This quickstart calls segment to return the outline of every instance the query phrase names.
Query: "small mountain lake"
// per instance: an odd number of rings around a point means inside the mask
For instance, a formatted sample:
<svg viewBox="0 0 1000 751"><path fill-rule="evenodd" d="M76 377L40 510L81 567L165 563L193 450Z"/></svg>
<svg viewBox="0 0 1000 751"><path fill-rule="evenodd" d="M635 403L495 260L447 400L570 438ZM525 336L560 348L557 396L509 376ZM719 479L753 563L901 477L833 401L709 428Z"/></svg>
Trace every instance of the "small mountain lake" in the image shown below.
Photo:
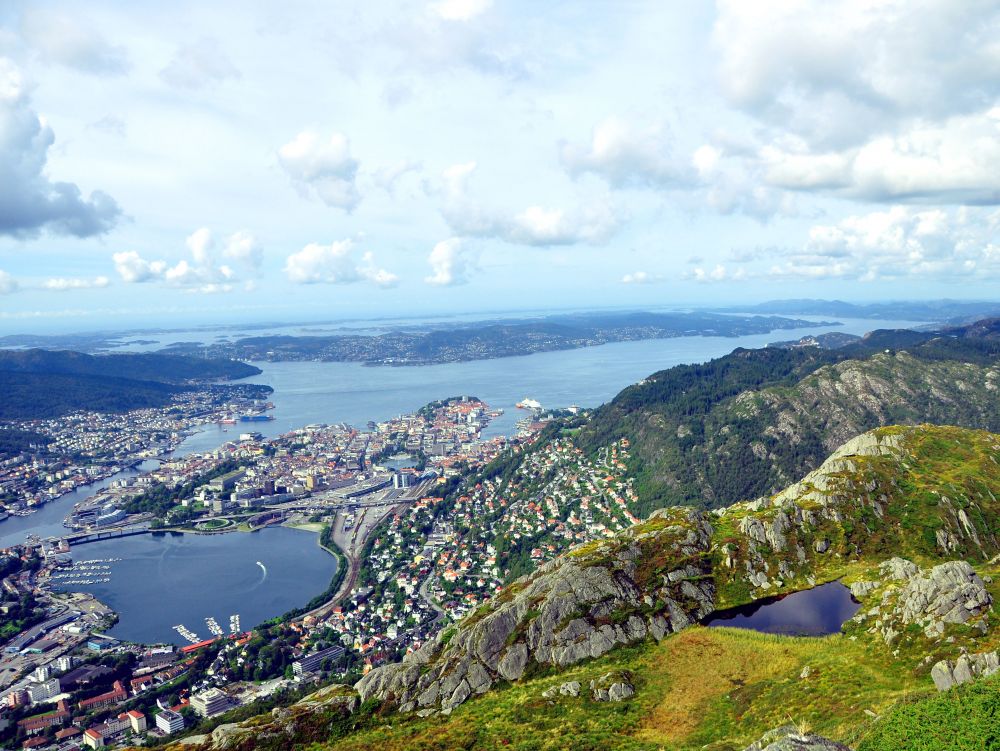
<svg viewBox="0 0 1000 751"><path fill-rule="evenodd" d="M760 600L751 604L714 613L704 623L710 627L730 627L750 629L766 633L801 636L822 636L840 632L842 624L853 616L861 606L854 600L848 588L839 581L833 581L810 589Z"/></svg>

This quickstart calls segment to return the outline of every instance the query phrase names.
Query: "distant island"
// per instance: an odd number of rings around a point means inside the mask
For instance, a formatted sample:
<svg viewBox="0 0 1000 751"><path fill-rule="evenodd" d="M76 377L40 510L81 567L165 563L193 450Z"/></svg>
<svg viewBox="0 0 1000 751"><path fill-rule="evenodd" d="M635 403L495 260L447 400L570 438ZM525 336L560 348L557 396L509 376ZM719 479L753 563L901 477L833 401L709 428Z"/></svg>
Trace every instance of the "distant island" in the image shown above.
<svg viewBox="0 0 1000 751"><path fill-rule="evenodd" d="M778 316L740 316L701 312L656 313L646 312L564 314L511 322L477 322L445 329L396 331L377 335L355 335L298 336L278 335L246 337L232 342L223 341L207 344L185 342L172 345L163 351L178 354L257 361L293 361L297 360L359 362L369 365L409 366L490 359L602 345L607 343L693 336L716 336L733 337L814 326L831 326L837 322L816 322Z"/></svg>

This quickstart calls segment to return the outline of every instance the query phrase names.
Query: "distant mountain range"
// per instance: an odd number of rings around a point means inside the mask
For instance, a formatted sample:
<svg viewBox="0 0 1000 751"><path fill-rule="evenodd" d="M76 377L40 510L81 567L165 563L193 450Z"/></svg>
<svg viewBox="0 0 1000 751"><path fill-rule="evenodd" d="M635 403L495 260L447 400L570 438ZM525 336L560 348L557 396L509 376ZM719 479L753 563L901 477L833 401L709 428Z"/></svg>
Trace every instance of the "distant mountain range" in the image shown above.
<svg viewBox="0 0 1000 751"><path fill-rule="evenodd" d="M757 304L716 309L717 312L732 313L738 312L762 314L832 316L846 318L863 318L877 320L894 320L923 321L935 323L964 324L980 319L1000 316L1000 302L943 300L925 301L901 301L881 303L857 304L837 300L794 299L769 301Z"/></svg>

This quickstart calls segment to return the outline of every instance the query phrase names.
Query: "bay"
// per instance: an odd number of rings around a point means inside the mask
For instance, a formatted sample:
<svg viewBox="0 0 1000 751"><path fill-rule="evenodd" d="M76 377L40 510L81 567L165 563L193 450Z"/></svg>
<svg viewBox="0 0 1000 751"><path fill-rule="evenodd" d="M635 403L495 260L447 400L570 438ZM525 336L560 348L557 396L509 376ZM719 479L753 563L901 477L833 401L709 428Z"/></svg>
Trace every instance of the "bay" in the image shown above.
<svg viewBox="0 0 1000 751"><path fill-rule="evenodd" d="M212 616L228 634L231 615L240 614L240 629L246 631L264 621L302 605L325 590L336 572L337 560L318 545L315 534L290 528L272 527L250 533L242 532L209 535L170 533L149 534L87 544L73 548L74 561L122 558L111 564L110 583L72 586L65 589L90 592L120 615L119 623L107 632L110 636L135 642L187 644L172 627L182 624L203 639L212 638L204 620Z"/></svg>

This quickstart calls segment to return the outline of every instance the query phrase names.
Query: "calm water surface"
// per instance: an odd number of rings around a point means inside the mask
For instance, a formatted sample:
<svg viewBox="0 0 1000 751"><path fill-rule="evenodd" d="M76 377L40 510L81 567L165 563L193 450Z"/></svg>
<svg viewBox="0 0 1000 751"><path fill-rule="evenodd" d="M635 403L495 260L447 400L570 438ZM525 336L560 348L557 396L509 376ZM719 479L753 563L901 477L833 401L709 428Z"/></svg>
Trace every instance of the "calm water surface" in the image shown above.
<svg viewBox="0 0 1000 751"><path fill-rule="evenodd" d="M325 590L337 569L336 559L319 547L314 533L273 526L256 532L207 535L164 533L131 537L79 546L73 549L74 560L122 558L121 562L111 563L110 583L72 586L73 590L90 592L121 615L119 623L107 633L122 639L148 643L187 643L171 628L181 623L202 638L212 637L204 621L212 616L227 633L231 614L240 614L240 628L245 631L266 620L300 606Z"/></svg>
<svg viewBox="0 0 1000 751"><path fill-rule="evenodd" d="M818 636L839 633L844 622L851 618L861 606L853 599L849 589L837 580L814 588L779 597L759 601L754 604L717 612L706 621L706 625L712 627L731 627L755 630L760 632L789 635Z"/></svg>
<svg viewBox="0 0 1000 751"><path fill-rule="evenodd" d="M874 328L910 328L919 322L842 319L843 326L817 326L742 337L688 337L615 343L594 347L480 361L411 367L369 367L356 363L314 362L256 362L264 373L244 380L249 383L261 383L273 386L274 421L232 426L209 426L184 441L177 451L182 454L212 450L250 429L271 437L311 423L344 423L363 428L369 420L379 421L414 411L434 400L459 395L474 395L506 413L492 423L484 436L512 434L515 422L526 414L513 405L526 397L538 400L544 407L564 407L573 404L593 408L613 398L620 390L659 370L685 363L699 363L728 353L737 347L756 348L777 340L788 340L829 331L862 334Z"/></svg>

